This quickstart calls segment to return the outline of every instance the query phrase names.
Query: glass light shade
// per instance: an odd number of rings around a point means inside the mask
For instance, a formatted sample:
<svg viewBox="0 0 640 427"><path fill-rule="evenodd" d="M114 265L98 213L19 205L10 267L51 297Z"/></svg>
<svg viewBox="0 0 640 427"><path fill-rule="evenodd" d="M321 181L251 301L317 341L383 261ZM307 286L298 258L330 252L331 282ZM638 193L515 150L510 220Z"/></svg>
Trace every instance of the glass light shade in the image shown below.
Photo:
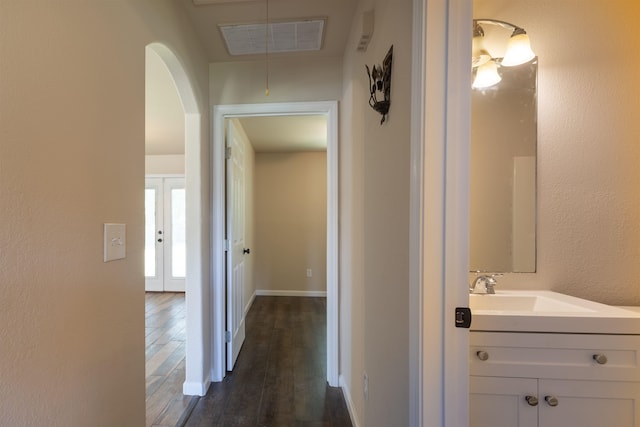
<svg viewBox="0 0 640 427"><path fill-rule="evenodd" d="M484 48L482 36L474 36L472 40L472 69L483 65L490 61L491 57L488 51Z"/></svg>
<svg viewBox="0 0 640 427"><path fill-rule="evenodd" d="M515 66L526 63L535 58L535 54L532 50L530 44L530 39L526 33L512 35L508 43L506 52L501 64L503 66Z"/></svg>
<svg viewBox="0 0 640 427"><path fill-rule="evenodd" d="M472 85L473 88L478 89L486 88L495 85L501 81L501 77L498 73L497 68L497 64L493 61L489 61L477 69L475 78Z"/></svg>

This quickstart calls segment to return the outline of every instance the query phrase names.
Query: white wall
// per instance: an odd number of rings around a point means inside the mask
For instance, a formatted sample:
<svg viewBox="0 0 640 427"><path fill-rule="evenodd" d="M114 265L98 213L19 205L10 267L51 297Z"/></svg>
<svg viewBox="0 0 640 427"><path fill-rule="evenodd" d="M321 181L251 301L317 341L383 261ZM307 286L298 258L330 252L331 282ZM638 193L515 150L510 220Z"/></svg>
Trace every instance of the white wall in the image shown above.
<svg viewBox="0 0 640 427"><path fill-rule="evenodd" d="M261 103L338 100L341 96L342 58L318 58L308 57L304 61L282 59L270 60L269 71L269 83L270 95L265 97L266 76L264 60L240 62L234 62L214 63L210 64L210 105L249 103Z"/></svg>
<svg viewBox="0 0 640 427"><path fill-rule="evenodd" d="M145 174L176 174L185 175L185 156L182 154L173 154L169 155L145 155Z"/></svg>
<svg viewBox="0 0 640 427"><path fill-rule="evenodd" d="M344 60L343 106L341 113L341 222L348 225L342 228L341 263L341 284L349 283L341 315L341 342L352 342L341 368L359 424L369 426L409 425L409 252L410 103L411 95L411 44L412 1L360 1L354 20L353 30ZM390 112L386 124L380 125L381 116L368 106L368 79L364 65L380 64L392 44L394 49ZM361 12L374 8L374 35L366 53L356 53L355 47L360 36ZM369 401L364 400L363 377L366 371L369 378Z"/></svg>
<svg viewBox="0 0 640 427"><path fill-rule="evenodd" d="M178 55L191 77L202 111L206 112L207 63L180 5L170 0L114 0L103 2L77 0L20 2L0 0L0 179L0 282L3 288L0 303L0 412L6 425L139 426L145 423L144 298L143 257L144 225L144 103L145 45L156 40L167 43ZM102 224L107 221L127 223L127 259L108 263L102 263ZM206 141L208 129L206 113L201 128Z"/></svg>
<svg viewBox="0 0 640 427"><path fill-rule="evenodd" d="M315 295L319 292L326 292L327 214L327 159L326 152L290 152L274 153L258 152L255 159L255 213L256 217L255 230L255 288L259 291L294 291ZM313 277L307 277L306 270L311 269Z"/></svg>
<svg viewBox="0 0 640 427"><path fill-rule="evenodd" d="M474 16L502 19L524 27L531 37L533 49L539 57L538 124L538 190L537 273L508 275L499 280L500 287L551 289L611 304L640 305L640 195L638 191L640 180L640 122L637 117L640 106L640 59L634 52L640 51L637 23L640 19L640 4L623 0L593 0L578 3L570 1L532 2L525 0L475 0Z"/></svg>

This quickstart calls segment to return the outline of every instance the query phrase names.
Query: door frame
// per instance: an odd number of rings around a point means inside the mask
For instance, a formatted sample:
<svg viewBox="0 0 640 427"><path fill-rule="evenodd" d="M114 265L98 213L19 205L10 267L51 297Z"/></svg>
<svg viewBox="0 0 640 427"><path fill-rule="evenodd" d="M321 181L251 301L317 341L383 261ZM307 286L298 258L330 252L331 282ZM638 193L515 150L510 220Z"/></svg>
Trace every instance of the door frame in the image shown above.
<svg viewBox="0 0 640 427"><path fill-rule="evenodd" d="M410 354L409 361L410 383L410 426L467 426L469 421L468 408L468 330L454 327L454 308L469 306L468 278L469 224L469 167L471 79L470 66L472 31L472 0L413 0L412 94L411 210L410 225Z"/></svg>
<svg viewBox="0 0 640 427"><path fill-rule="evenodd" d="M339 254L338 201L338 101L320 101L318 102L302 102L216 105L213 109L212 118L213 137L212 156L212 228L211 267L212 289L211 312L212 348L211 375L212 381L222 381L226 373L225 366L225 261L224 255L225 223L225 119L242 117L259 116L325 115L327 119L327 346L327 380L330 386L339 386L339 344L338 280L339 276L338 265Z"/></svg>

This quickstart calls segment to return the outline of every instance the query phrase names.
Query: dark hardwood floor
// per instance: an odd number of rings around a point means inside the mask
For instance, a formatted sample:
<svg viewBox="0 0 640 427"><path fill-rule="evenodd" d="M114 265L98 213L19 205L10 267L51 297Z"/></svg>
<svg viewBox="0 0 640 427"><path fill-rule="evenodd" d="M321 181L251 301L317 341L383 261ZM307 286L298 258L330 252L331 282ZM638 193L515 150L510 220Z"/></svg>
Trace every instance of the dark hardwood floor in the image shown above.
<svg viewBox="0 0 640 427"><path fill-rule="evenodd" d="M325 298L269 297L256 297L246 319L247 335L233 372L229 372L223 382L212 384L206 396L200 398L185 423L187 427L204 426L241 426L264 427L308 426L339 427L352 425L341 389L329 387L326 382L326 302Z"/></svg>

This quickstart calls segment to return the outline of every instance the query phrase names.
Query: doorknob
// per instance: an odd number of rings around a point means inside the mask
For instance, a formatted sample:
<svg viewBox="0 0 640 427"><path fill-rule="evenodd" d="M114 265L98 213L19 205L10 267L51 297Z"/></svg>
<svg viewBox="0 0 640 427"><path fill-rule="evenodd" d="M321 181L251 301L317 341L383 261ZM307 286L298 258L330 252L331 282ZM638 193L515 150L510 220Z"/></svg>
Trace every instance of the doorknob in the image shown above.
<svg viewBox="0 0 640 427"><path fill-rule="evenodd" d="M243 254L250 254L250 248L244 248L243 250Z"/></svg>

